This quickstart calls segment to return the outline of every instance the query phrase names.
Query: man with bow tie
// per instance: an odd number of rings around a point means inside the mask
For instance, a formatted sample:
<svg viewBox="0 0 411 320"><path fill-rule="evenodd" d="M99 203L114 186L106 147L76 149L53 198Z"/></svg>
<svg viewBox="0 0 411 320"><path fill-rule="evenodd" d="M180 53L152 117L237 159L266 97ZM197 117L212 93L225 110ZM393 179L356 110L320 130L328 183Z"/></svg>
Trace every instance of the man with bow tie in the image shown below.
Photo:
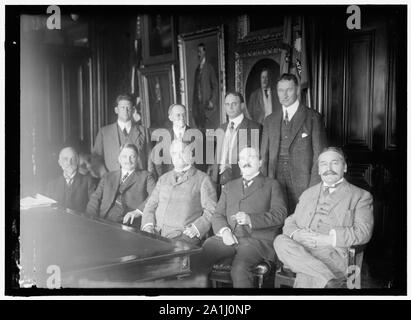
<svg viewBox="0 0 411 320"><path fill-rule="evenodd" d="M114 110L117 115L117 121L100 129L97 135L92 152L94 167L94 171L98 172L101 178L105 172L119 170L120 166L117 159L121 146L128 143L134 144L137 148L137 167L142 170L147 170L149 163L149 155L151 151L151 144L149 134L147 129L141 125L136 123L132 119L132 115L134 111L134 102L132 96L125 94L121 94L117 96L116 103ZM150 172L154 169L150 168Z"/></svg>
<svg viewBox="0 0 411 320"><path fill-rule="evenodd" d="M151 174L144 170L138 170L137 165L138 150L136 146L130 143L122 146L118 158L120 170L112 171L105 174L101 180L95 192L93 193L87 206L87 214L118 223L129 223L138 228L140 227L140 222L137 218L141 216L146 200L154 188L155 182Z"/></svg>
<svg viewBox="0 0 411 320"><path fill-rule="evenodd" d="M63 171L63 175L47 184L47 188L46 195L55 200L62 206L71 209L81 212L85 210L90 196L93 192L95 188L95 183L93 178L89 174L84 175L79 172L79 157L77 152L71 147L66 147L61 150L59 154L59 158L58 162Z"/></svg>
<svg viewBox="0 0 411 320"><path fill-rule="evenodd" d="M366 244L371 238L373 226L373 199L370 193L347 182L344 178L344 174L348 169L342 149L330 147L321 152L318 160L319 172L322 182L306 190L301 196L294 214L288 217L283 228L283 235L279 235L274 242L274 247L279 258L285 265L297 274L294 287L335 288L346 287L346 282L348 262L348 250L350 246Z"/></svg>
<svg viewBox="0 0 411 320"><path fill-rule="evenodd" d="M224 187L212 220L212 226L215 235L205 241L198 265L193 265L193 269L197 269L199 273L208 273L214 264L220 260L233 257L231 273L234 288L254 287L254 278L251 269L262 260L274 261L275 253L271 243L280 232L287 214L286 205L280 185L276 180L263 176L259 170L262 163L257 149L251 148L243 148L239 155L239 165L243 176L229 182Z"/></svg>
<svg viewBox="0 0 411 320"><path fill-rule="evenodd" d="M326 145L326 135L320 114L314 110L306 107L299 102L298 97L300 90L297 77L292 74L283 74L279 79L277 85L277 93L282 107L276 110L265 119L261 147L261 155L263 162L262 170L265 175L272 177L278 180L282 186L285 193L288 204L288 215L293 213L299 197L304 190L313 185L319 182L319 178L317 168L315 162L320 152Z"/></svg>
<svg viewBox="0 0 411 320"><path fill-rule="evenodd" d="M195 244L199 244L211 227L211 218L214 213L217 200L215 188L211 180L208 175L192 166L194 160L190 146L185 142L181 140L175 140L171 143L170 152L174 169L162 175L159 179L154 190L149 198L143 211L142 226L141 230L152 233L157 233L164 237L181 240Z"/></svg>
<svg viewBox="0 0 411 320"><path fill-rule="evenodd" d="M271 79L269 71L267 68L262 68L260 75L260 80L261 86L252 92L247 106L252 119L257 122L263 124L265 118L270 115L273 111L281 108L275 91L271 84Z"/></svg>

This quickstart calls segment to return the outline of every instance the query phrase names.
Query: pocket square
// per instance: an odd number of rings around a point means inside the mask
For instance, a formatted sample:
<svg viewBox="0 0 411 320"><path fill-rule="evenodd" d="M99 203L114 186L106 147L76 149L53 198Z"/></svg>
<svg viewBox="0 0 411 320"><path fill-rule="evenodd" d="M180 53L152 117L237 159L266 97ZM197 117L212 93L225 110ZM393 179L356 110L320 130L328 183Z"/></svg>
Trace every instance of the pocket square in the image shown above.
<svg viewBox="0 0 411 320"><path fill-rule="evenodd" d="M304 133L302 133L302 138L304 138L308 136L308 134Z"/></svg>

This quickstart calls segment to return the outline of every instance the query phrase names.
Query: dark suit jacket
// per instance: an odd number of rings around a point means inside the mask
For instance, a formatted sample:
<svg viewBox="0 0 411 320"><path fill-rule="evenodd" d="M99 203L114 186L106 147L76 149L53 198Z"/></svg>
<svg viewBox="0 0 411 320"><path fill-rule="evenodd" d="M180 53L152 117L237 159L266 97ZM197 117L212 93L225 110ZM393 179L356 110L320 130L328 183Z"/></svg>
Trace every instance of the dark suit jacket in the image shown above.
<svg viewBox="0 0 411 320"><path fill-rule="evenodd" d="M233 150L236 154L236 158L238 161L238 155L241 150L248 145L250 146L253 138L252 134L252 130L258 130L258 137L259 141L258 144L260 145L262 130L261 124L249 119L244 116L243 120L238 127L239 131L236 137L236 148L233 148ZM222 142L216 144L216 156L214 164L212 166L212 171L211 175L213 183L222 183L219 180L219 166L222 156L223 147L224 141L220 141ZM236 164L232 164L231 177L229 180L237 178L241 176L241 172L239 167L237 163ZM226 122L219 127L220 133L224 138L225 131L227 130L228 122ZM247 134L247 139L239 139L240 130L246 130Z"/></svg>
<svg viewBox="0 0 411 320"><path fill-rule="evenodd" d="M48 183L47 188L46 195L51 198L57 201L61 206L74 210L81 212L85 211L89 198L93 192L96 186L95 181L90 175L84 175L77 173L74 177L72 184L68 187L64 176L61 176L54 180Z"/></svg>
<svg viewBox="0 0 411 320"><path fill-rule="evenodd" d="M293 130L291 134L292 141L289 150L291 170L291 177L294 188L298 191L298 196L306 189L310 186L317 183L321 180L318 174L318 169L317 160L320 153L326 145L326 135L321 116L319 113L300 104L296 112L293 117ZM262 171L264 175L275 178L280 145L281 123L283 115L282 109L276 110L265 119L261 148L261 157L263 161Z"/></svg>
<svg viewBox="0 0 411 320"><path fill-rule="evenodd" d="M223 190L212 219L212 225L214 233L217 234L221 228L226 227L230 228L237 238L246 238L252 245L256 247L264 258L273 261L274 255L273 241L276 236L281 233L281 228L287 216L286 204L284 198L281 187L277 181L271 178L267 178L261 174L256 177L251 185L244 192L242 177L228 182ZM233 216L240 211L247 213L250 217L252 227L237 225Z"/></svg>
<svg viewBox="0 0 411 320"><path fill-rule="evenodd" d="M119 170L120 166L118 162L118 157L120 149L120 142L118 132L118 124L116 122L101 128L98 133L96 139L92 153L102 161L102 164L106 170L102 171L112 171ZM151 150L150 137L147 129L141 125L137 124L133 122L129 136L130 141L137 146L138 152L138 169L143 170L147 170L148 166L148 158Z"/></svg>
<svg viewBox="0 0 411 320"><path fill-rule="evenodd" d="M194 80L193 107L192 113L194 120L197 126L202 128L206 125L205 121L205 117L209 119L213 119L219 116L218 91L218 83L215 71L211 64L206 61L204 64L200 75L201 79L200 84L196 80L200 71L199 65L196 67ZM197 91L199 86L202 94L201 100L198 99ZM213 104L213 109L209 110L208 106L210 100Z"/></svg>
<svg viewBox="0 0 411 320"><path fill-rule="evenodd" d="M252 119L257 122L263 124L265 117L265 112L263 96L263 92L261 88L261 87L252 92L247 108L248 107L249 112ZM281 106L278 100L275 96L276 92L274 88L270 88L271 92L272 113L274 110L281 109Z"/></svg>
<svg viewBox="0 0 411 320"><path fill-rule="evenodd" d="M109 172L104 175L94 193L91 195L90 200L87 206L87 213L93 216L104 218L115 203L118 188L120 183L121 175L121 170L116 170L118 171ZM124 182L122 196L123 202L126 206L125 211L127 212L132 211L138 208L139 210L143 211L146 199L151 193L155 186L155 182L150 173L146 171L140 171L136 170L133 175L132 175Z"/></svg>

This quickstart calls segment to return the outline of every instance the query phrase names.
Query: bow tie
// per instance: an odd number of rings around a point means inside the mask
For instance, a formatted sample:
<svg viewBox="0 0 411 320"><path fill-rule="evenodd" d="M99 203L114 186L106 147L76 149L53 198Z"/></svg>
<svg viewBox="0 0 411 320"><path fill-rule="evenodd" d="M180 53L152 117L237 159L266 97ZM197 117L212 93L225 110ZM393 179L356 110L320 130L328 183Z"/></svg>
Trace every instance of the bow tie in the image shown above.
<svg viewBox="0 0 411 320"><path fill-rule="evenodd" d="M175 177L176 181L179 181L184 175L187 171L183 171L181 172L175 172Z"/></svg>
<svg viewBox="0 0 411 320"><path fill-rule="evenodd" d="M341 182L334 184L330 186L324 185L324 192L325 194L329 194L335 190L341 183Z"/></svg>

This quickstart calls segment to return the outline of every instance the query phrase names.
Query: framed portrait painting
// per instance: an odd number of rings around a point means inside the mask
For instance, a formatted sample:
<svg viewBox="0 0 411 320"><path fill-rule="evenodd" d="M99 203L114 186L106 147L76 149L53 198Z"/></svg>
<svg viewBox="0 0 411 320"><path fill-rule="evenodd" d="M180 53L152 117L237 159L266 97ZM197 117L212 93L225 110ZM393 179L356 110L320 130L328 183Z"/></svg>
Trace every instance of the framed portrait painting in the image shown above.
<svg viewBox="0 0 411 320"><path fill-rule="evenodd" d="M180 85L181 101L187 108L189 125L201 129L214 129L225 121L225 113L223 108L225 92L226 91L225 82L224 41L223 27L221 26L178 36L178 45L180 65Z"/></svg>
<svg viewBox="0 0 411 320"><path fill-rule="evenodd" d="M174 19L172 15L158 14L146 14L142 16L142 42L143 40L142 49L142 64L147 65L175 60L175 48L174 25Z"/></svg>
<svg viewBox="0 0 411 320"><path fill-rule="evenodd" d="M142 107L142 124L148 128L152 129L164 127L168 120L168 109L171 104L176 103L175 76L174 65L162 65L158 66L154 66L143 68L141 68L138 74Z"/></svg>

